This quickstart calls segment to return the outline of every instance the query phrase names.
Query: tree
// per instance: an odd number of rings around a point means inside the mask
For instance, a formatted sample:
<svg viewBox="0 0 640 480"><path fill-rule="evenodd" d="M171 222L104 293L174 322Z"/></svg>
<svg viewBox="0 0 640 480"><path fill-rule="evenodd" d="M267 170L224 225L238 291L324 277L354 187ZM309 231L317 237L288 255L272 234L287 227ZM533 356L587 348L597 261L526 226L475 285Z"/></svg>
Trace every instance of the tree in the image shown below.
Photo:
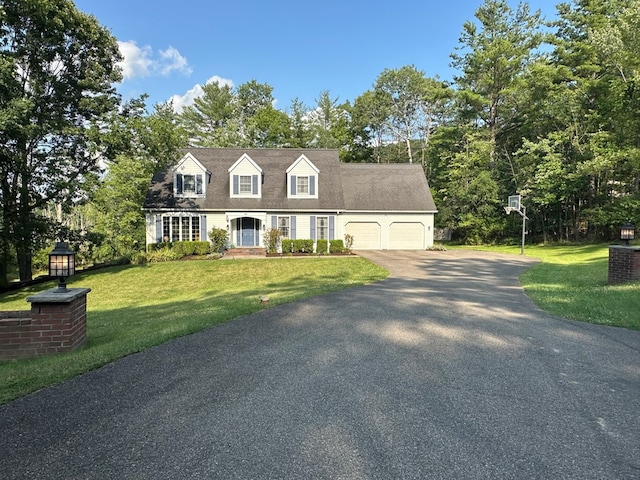
<svg viewBox="0 0 640 480"><path fill-rule="evenodd" d="M0 9L0 191L2 206L0 217L0 281L6 281L6 266L11 247L16 251L20 280L30 280L32 254L40 238L47 233L47 227L38 212L51 200L67 207L82 193L84 177L97 168L88 126L96 124L117 106L118 100L113 85L122 78L117 62L121 59L116 39L91 16L78 11L70 0L4 0Z"/></svg>
<svg viewBox="0 0 640 480"><path fill-rule="evenodd" d="M141 208L153 174L165 168L175 160L179 148L186 146L186 134L178 124L176 115L171 104L158 104L151 115L147 114L144 97L128 102L119 114L114 114L101 133L103 140L118 155L115 159L107 162L107 169L103 180L96 189L91 198L91 211L93 215L93 231L99 234L102 241L100 252L103 258L130 257L145 247L145 218Z"/></svg>

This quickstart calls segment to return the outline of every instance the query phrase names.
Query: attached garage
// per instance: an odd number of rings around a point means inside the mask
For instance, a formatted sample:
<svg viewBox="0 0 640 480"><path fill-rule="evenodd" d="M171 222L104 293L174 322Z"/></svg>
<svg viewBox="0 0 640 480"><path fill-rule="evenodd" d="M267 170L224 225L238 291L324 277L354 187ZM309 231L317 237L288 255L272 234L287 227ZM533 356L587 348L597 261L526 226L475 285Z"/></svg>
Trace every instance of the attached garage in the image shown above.
<svg viewBox="0 0 640 480"><path fill-rule="evenodd" d="M348 234L353 236L353 249L358 250L381 250L381 226L376 222L348 222L345 226L345 232Z"/></svg>
<svg viewBox="0 0 640 480"><path fill-rule="evenodd" d="M419 222L393 222L389 228L389 248L392 250L420 250L425 249L425 226Z"/></svg>

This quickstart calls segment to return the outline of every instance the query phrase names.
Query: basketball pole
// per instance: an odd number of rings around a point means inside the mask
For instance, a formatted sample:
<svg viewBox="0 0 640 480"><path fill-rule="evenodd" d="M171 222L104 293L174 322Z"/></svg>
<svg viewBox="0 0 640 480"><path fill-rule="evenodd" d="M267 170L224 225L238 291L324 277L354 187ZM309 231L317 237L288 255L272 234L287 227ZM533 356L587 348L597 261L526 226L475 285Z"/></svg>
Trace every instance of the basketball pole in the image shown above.
<svg viewBox="0 0 640 480"><path fill-rule="evenodd" d="M522 213L521 211L522 219L522 236L521 251L521 255L524 255L525 244L526 226L526 207L522 206L521 205Z"/></svg>

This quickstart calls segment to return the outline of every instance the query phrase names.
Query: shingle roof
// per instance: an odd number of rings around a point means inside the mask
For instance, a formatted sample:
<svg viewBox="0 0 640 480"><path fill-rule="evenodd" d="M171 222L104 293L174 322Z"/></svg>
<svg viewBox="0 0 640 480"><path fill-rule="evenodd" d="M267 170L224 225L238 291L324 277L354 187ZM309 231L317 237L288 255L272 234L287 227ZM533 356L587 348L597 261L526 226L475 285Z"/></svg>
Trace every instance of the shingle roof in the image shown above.
<svg viewBox="0 0 640 480"><path fill-rule="evenodd" d="M343 188L344 208L349 211L415 211L435 213L437 210L422 167L417 164L344 164L340 165Z"/></svg>
<svg viewBox="0 0 640 480"><path fill-rule="evenodd" d="M338 150L312 149L248 149L226 148L191 148L183 150L183 154L190 152L211 174L211 182L207 185L206 198L176 198L173 194L173 177L171 168L154 176L144 204L144 209L174 209L270 211L276 210L321 211L355 210L360 211L416 211L435 212L436 208L420 165L394 164L346 164L339 162ZM264 171L264 181L262 185L262 198L232 198L229 194L230 188L228 170L243 154L247 154ZM317 199L288 199L286 169L303 154L319 169Z"/></svg>

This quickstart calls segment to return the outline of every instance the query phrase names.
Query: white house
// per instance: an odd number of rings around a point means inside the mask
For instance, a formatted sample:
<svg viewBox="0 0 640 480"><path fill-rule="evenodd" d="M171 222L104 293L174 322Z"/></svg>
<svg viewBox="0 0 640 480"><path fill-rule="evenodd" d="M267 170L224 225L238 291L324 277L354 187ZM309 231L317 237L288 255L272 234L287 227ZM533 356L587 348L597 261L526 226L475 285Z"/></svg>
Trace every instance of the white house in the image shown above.
<svg viewBox="0 0 640 480"><path fill-rule="evenodd" d="M264 230L278 227L284 237L294 239L344 239L345 233L354 236L354 250L377 249L425 249L433 245L433 227L436 208L421 166L412 164L382 164L340 163L337 150L315 149L263 149L192 148L182 151L182 156L176 164L153 178L144 206L147 228L146 245L163 241L208 240L208 232L214 227L227 229L231 244L244 247L262 247Z"/></svg>

